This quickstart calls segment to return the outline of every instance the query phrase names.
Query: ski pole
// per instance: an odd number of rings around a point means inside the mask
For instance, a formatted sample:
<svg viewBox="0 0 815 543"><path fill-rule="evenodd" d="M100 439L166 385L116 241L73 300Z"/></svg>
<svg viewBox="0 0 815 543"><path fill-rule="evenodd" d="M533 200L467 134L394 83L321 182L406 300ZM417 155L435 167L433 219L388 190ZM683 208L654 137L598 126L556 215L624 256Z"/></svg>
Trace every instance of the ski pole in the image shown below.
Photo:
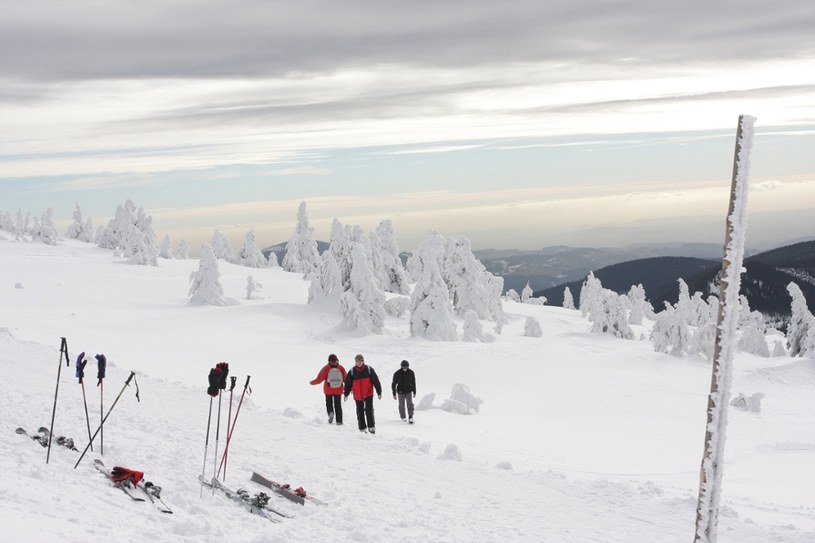
<svg viewBox="0 0 815 543"><path fill-rule="evenodd" d="M51 436L53 435L53 431L57 401L61 371L61 367L63 356L64 355L66 363L66 367L70 366L70 361L68 353L67 341L65 337L61 337L60 356L54 401L50 426L46 461L47 465L49 463L51 446Z"/></svg>
<svg viewBox="0 0 815 543"><path fill-rule="evenodd" d="M83 402L86 416L86 422L89 440L91 436L88 407L87 404L86 393L84 385L84 370L87 362L84 358L86 352L81 352L76 359L76 374L75 374L82 389ZM93 450L92 445L90 450Z"/></svg>
<svg viewBox="0 0 815 543"><path fill-rule="evenodd" d="M124 391L129 385L130 381L134 379L135 375L135 372L131 371L130 375L109 409L107 413L103 418L98 428L91 438L89 444L86 446L74 467L76 469L90 447L93 440L101 430L105 421L106 421ZM138 386L136 381L136 395L137 401L140 401L139 396Z"/></svg>
<svg viewBox="0 0 815 543"><path fill-rule="evenodd" d="M230 379L230 389L229 408L227 420L227 436L229 436L231 429L231 422L233 399L233 393L236 383L237 378L233 376ZM225 482L226 476L226 463L224 463L224 475L223 479ZM220 469L217 475L220 476ZM226 456L226 448L225 450L225 458Z"/></svg>
<svg viewBox="0 0 815 543"><path fill-rule="evenodd" d="M203 465L201 474L202 478L200 496L198 497L202 497L203 493L203 477L205 473L206 468L206 464L208 449L208 444L210 432L211 424L211 419L213 399L214 398L210 397L209 413L208 416L207 429L205 443L205 452Z"/></svg>
<svg viewBox="0 0 815 543"><path fill-rule="evenodd" d="M234 420L232 422L227 437L224 453L221 460L221 466L225 468L225 464L228 451L232 436L234 432L235 425L241 408L244 397L248 389L251 395L251 388L249 387L249 383L251 376L247 376L246 382L237 407ZM218 472L220 475L220 466Z"/></svg>
<svg viewBox="0 0 815 543"><path fill-rule="evenodd" d="M104 385L103 381L105 377L106 369L106 358L104 354L97 354L95 357L98 363L97 380L98 378L97 386L100 387L100 427L103 420L104 405L103 396ZM103 449L104 451L103 442L104 434L103 429L100 432L100 454L104 454Z"/></svg>
<svg viewBox="0 0 815 543"><path fill-rule="evenodd" d="M224 362L216 363L216 371L218 391L218 417L216 423L216 432L215 451L213 461L213 477L216 476L217 457L218 451L222 401L222 392L226 389L227 377L229 370L228 363ZM213 495L215 490L213 486Z"/></svg>

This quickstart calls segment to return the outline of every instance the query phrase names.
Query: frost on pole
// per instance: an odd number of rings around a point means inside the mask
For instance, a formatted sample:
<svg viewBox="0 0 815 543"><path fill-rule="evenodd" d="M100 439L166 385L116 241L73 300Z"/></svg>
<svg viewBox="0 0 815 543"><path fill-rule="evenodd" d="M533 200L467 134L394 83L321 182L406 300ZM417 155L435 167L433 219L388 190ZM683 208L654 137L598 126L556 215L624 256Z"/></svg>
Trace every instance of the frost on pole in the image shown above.
<svg viewBox="0 0 815 543"><path fill-rule="evenodd" d="M737 344L736 331L738 322L740 281L742 272L747 223L747 200L750 159L753 143L755 117L741 115L738 124L729 210L727 220L720 297L717 331L708 404L704 454L701 467L695 541L703 543L715 543L717 538L717 527L722 477L725 434L732 376L732 361Z"/></svg>

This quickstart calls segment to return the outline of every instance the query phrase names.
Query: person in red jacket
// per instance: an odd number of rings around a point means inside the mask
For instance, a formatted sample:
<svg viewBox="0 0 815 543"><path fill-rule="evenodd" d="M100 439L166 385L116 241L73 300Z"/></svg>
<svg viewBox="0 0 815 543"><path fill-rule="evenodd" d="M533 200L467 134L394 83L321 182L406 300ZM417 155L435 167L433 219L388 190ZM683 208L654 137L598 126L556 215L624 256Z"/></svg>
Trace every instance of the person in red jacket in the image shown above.
<svg viewBox="0 0 815 543"><path fill-rule="evenodd" d="M314 380L310 381L310 385L317 385L324 382L323 388L324 392L329 424L333 423L336 415L336 425L343 425L343 415L341 398L344 389L344 385L347 375L346 370L339 363L338 357L334 354L328 355L328 362L320 371L318 375Z"/></svg>
<svg viewBox="0 0 815 543"><path fill-rule="evenodd" d="M345 384L344 395L346 402L349 395L353 390L359 430L363 432L375 433L375 425L373 403L374 389L380 400L382 391L379 379L373 368L365 365L364 357L358 353L355 357L355 366L348 372Z"/></svg>

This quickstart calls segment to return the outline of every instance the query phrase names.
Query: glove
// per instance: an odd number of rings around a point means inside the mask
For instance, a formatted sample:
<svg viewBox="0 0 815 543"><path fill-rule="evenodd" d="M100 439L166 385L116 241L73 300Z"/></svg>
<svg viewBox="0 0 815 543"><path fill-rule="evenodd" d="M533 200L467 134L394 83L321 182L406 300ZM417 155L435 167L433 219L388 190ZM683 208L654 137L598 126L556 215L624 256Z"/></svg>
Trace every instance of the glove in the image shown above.
<svg viewBox="0 0 815 543"><path fill-rule="evenodd" d="M97 354L95 357L98 363L98 368L97 377L98 381L97 386L101 384L103 379L105 378L106 366L106 358L104 354Z"/></svg>
<svg viewBox="0 0 815 543"><path fill-rule="evenodd" d="M381 401L382 395L380 392L377 396L379 400L380 399Z"/></svg>
<svg viewBox="0 0 815 543"><path fill-rule="evenodd" d="M221 362L216 365L216 368L219 368L221 372L221 380L218 386L220 390L225 390L227 385L227 378L229 371L228 363L224 362Z"/></svg>
<svg viewBox="0 0 815 543"><path fill-rule="evenodd" d="M87 365L87 360L83 360L86 353L82 352L78 356L76 360L76 371L75 375L78 379L81 384L84 379L84 370L86 363Z"/></svg>
<svg viewBox="0 0 815 543"><path fill-rule="evenodd" d="M217 366L211 369L208 378L209 382L209 386L207 390L208 394L213 397L217 397L219 393L219 389L221 381L220 373L222 369Z"/></svg>
<svg viewBox="0 0 815 543"><path fill-rule="evenodd" d="M393 397L394 401L395 400L397 399L397 395L394 394Z"/></svg>
<svg viewBox="0 0 815 543"><path fill-rule="evenodd" d="M127 482L135 486L142 480L145 473L118 466L115 466L111 471L111 479L115 482Z"/></svg>

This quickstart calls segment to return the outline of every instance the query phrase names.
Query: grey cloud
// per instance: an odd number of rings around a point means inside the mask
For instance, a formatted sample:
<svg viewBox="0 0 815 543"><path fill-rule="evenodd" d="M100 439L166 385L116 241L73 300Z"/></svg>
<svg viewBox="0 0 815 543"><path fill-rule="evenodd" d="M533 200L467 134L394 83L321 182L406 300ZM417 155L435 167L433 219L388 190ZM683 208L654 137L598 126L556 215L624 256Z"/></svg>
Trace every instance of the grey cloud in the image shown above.
<svg viewBox="0 0 815 543"><path fill-rule="evenodd" d="M815 42L811 38L815 17L810 0L778 0L770 7L765 1L747 0L665 2L650 0L552 2L547 0L496 2L491 1L391 2L381 0L270 2L243 0L227 2L170 1L159 3L110 1L91 3L3 1L0 23L0 77L15 79L54 80L173 77L270 77L299 72L330 72L345 67L379 64L461 67L518 62L613 63L626 58L645 64L660 63L718 62L811 56L815 51Z"/></svg>

